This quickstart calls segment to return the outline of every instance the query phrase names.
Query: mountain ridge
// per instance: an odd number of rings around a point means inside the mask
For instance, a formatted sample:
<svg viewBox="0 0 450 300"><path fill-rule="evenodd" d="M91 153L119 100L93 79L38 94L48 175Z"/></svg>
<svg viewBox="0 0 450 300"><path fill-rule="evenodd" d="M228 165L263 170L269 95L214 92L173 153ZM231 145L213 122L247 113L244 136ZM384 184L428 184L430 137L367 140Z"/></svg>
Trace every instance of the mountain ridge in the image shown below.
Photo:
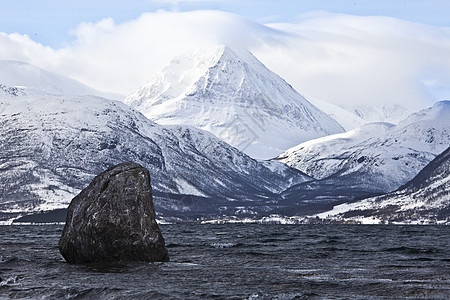
<svg viewBox="0 0 450 300"><path fill-rule="evenodd" d="M395 191L387 194L362 200L358 202L336 206L332 210L324 212L318 215L323 218L355 220L366 222L371 219L380 222L407 222L424 223L440 221L441 222L449 222L450 202L450 146L435 158L412 179Z"/></svg>
<svg viewBox="0 0 450 300"><path fill-rule="evenodd" d="M255 213L276 208L272 200L278 193L288 186L312 179L305 175L280 163L256 161L207 132L187 126L161 126L147 119L141 114L121 102L90 96L26 95L0 98L0 125L3 129L0 135L0 180L3 184L0 190L0 211L4 215L64 208L76 193L86 186L93 177L111 166L126 161L134 161L148 168L152 175L152 186L155 192L155 201L161 214L187 217L196 214L218 214L223 211L233 215L237 211L245 211L249 205Z"/></svg>
<svg viewBox="0 0 450 300"><path fill-rule="evenodd" d="M386 123L370 123L348 132L305 142L282 153L277 159L292 167L296 168L316 179L324 179L330 176L341 177L352 176L359 173L361 178L371 183L374 192L386 192L394 190L411 179L450 144L450 101L441 101L431 107L412 114L398 125Z"/></svg>

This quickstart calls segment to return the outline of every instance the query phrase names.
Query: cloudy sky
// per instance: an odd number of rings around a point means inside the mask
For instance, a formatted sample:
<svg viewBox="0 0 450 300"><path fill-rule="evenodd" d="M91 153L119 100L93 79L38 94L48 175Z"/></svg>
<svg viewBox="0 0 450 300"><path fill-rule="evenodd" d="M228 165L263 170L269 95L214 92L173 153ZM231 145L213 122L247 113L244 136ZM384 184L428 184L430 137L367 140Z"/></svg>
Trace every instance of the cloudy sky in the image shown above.
<svg viewBox="0 0 450 300"><path fill-rule="evenodd" d="M143 84L175 55L203 44L222 43L249 49L265 64L289 82L302 94L340 105L380 103L404 104L415 108L428 106L438 100L450 99L450 1L424 0L354 0L350 1L322 0L311 1L301 0L258 0L252 1L190 0L186 1L166 0L129 1L105 0L96 1L16 0L0 0L0 59L25 61L50 71L64 74L98 89L127 95Z"/></svg>

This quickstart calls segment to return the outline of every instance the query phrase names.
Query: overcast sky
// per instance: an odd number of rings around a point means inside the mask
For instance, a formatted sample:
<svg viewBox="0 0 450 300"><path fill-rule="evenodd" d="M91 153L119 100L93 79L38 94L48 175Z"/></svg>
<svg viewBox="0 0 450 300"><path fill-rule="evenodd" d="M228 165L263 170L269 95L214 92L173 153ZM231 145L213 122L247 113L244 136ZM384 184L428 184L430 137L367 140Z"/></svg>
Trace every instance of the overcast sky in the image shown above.
<svg viewBox="0 0 450 300"><path fill-rule="evenodd" d="M248 48L264 63L294 86L300 93L341 105L378 102L403 104L418 107L429 106L435 100L450 99L450 1L424 0L390 0L342 1L330 0L226 1L216 0L166 1L162 0L150 1L110 1L0 0L0 59L21 60L51 71L65 74L101 90L129 94L143 84L176 54L204 43L227 43Z"/></svg>

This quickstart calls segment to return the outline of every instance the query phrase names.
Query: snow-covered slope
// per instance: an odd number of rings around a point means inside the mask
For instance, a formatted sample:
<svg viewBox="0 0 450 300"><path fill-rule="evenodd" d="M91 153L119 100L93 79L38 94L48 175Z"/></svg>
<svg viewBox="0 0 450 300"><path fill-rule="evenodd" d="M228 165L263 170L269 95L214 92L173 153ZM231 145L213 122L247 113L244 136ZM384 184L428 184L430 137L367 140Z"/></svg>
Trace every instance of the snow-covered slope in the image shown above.
<svg viewBox="0 0 450 300"><path fill-rule="evenodd" d="M125 102L143 113L150 119L160 124L186 124L209 131L235 147L256 158L271 158L288 148L307 140L345 131L337 122L305 99L280 77L268 69L249 52L242 50L233 50L226 46L221 46L211 49L203 49L175 59L164 69L139 90L127 98Z"/></svg>
<svg viewBox="0 0 450 300"><path fill-rule="evenodd" d="M349 105L336 105L309 95L305 95L309 101L334 119L347 131L355 129L369 123L376 123L378 122L395 124L396 125L407 118L414 111L404 106L397 104L373 104L371 105L367 104L363 105L359 104Z"/></svg>
<svg viewBox="0 0 450 300"><path fill-rule="evenodd" d="M425 167L419 174L406 184L396 191L382 196L365 199L361 201L350 204L343 204L335 207L333 210L318 215L323 218L335 218L352 219L364 221L374 219L395 222L416 222L434 220L448 220L450 216L450 147L438 156Z"/></svg>
<svg viewBox="0 0 450 300"><path fill-rule="evenodd" d="M306 98L313 104L331 117L339 123L345 130L345 131L349 131L359 127L369 122L358 116L352 112L345 109L339 106L319 99L312 96L306 95Z"/></svg>
<svg viewBox="0 0 450 300"><path fill-rule="evenodd" d="M251 158L207 132L185 126L160 126L150 121L141 114L122 103L92 96L17 95L21 90L4 87L0 91L0 118L0 213L45 210L66 207L74 195L87 185L94 176L112 165L126 161L132 161L142 164L150 170L156 203L159 213L192 216L196 211L200 214L227 212L233 215L235 207L240 206L239 211L251 204L255 211L268 209L272 196L291 185L310 179L299 172L280 163L262 163Z"/></svg>
<svg viewBox="0 0 450 300"><path fill-rule="evenodd" d="M342 134L333 135L303 143L282 153L277 159L317 179L323 179L330 176L358 178L363 183L367 184L373 191L386 192L391 191L410 180L426 165L447 147L450 143L450 101L441 101L432 107L411 115L397 126L387 123L372 123Z"/></svg>
<svg viewBox="0 0 450 300"><path fill-rule="evenodd" d="M401 105L395 104L390 105L386 104L360 105L355 105L339 106L310 96L305 97L313 104L337 121L347 131L353 130L366 124L379 122L395 124L396 125L407 118L413 111Z"/></svg>
<svg viewBox="0 0 450 300"><path fill-rule="evenodd" d="M108 97L112 99L121 99L121 96L110 93L101 92L91 88L77 81L59 74L52 73L32 65L23 62L6 60L0 60L0 84L9 87L15 87L22 88L27 94L43 94L66 95L72 96L77 95L92 95L104 97Z"/></svg>

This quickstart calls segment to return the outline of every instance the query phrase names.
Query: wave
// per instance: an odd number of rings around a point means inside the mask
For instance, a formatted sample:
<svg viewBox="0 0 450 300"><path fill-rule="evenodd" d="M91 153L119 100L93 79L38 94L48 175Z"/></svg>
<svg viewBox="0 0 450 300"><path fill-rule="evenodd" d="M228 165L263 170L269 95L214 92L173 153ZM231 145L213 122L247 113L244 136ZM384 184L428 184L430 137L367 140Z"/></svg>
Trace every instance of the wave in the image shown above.
<svg viewBox="0 0 450 300"><path fill-rule="evenodd" d="M381 251L386 252L398 252L410 254L434 254L438 252L439 252L439 250L435 248L418 248L402 246L400 247L396 247L386 248Z"/></svg>
<svg viewBox="0 0 450 300"><path fill-rule="evenodd" d="M7 286L5 285L15 284L17 282L18 278L17 276L11 276L7 278L3 280L4 279L0 278L0 287Z"/></svg>
<svg viewBox="0 0 450 300"><path fill-rule="evenodd" d="M24 259L19 259L19 258L14 256L10 257L8 257L0 256L0 264L7 264L14 263L19 261L30 262L30 260Z"/></svg>
<svg viewBox="0 0 450 300"><path fill-rule="evenodd" d="M241 244L237 243L211 243L210 246L214 248L219 248L221 249L226 248L230 248L235 247Z"/></svg>

